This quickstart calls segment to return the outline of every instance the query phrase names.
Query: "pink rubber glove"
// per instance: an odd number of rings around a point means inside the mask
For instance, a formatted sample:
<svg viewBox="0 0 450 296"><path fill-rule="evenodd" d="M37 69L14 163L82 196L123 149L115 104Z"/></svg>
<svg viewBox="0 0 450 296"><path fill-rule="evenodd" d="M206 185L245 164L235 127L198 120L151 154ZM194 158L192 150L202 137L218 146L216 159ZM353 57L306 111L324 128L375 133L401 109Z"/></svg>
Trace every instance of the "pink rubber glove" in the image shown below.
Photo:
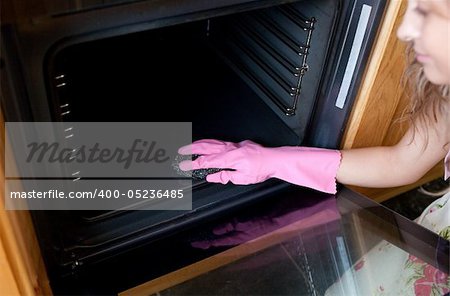
<svg viewBox="0 0 450 296"><path fill-rule="evenodd" d="M215 168L228 169L207 176L206 180L209 182L226 184L230 181L238 185L245 185L259 183L271 178L277 178L298 185L329 193L336 193L336 175L341 159L340 151L327 149L290 146L271 148L264 147L249 140L238 143L227 142L209 139L204 139L180 148L178 152L183 155L196 154L202 155L193 161L184 161L179 164L181 170L185 171L199 169Z"/></svg>

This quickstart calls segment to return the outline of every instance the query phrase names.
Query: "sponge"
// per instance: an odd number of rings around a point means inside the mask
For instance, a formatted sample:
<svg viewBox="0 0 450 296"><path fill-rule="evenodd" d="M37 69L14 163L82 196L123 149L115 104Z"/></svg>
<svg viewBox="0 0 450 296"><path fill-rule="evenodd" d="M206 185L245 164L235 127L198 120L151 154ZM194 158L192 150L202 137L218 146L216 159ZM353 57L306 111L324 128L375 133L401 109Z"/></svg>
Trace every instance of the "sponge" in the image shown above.
<svg viewBox="0 0 450 296"><path fill-rule="evenodd" d="M189 171L184 171L179 168L179 163L185 160L194 160L196 159L201 155L195 154L191 155L177 155L172 165L173 167L177 172L179 174L183 176L190 177L195 180L204 180L209 174L213 174L223 170L225 169L215 168L201 169L197 169Z"/></svg>

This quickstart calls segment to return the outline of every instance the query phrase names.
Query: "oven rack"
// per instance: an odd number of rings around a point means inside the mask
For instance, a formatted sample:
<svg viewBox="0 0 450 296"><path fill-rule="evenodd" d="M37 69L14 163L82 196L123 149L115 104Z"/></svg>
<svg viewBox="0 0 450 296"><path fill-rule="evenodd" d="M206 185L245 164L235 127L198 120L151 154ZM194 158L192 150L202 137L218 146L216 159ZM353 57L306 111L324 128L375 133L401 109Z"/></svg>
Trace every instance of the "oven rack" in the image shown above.
<svg viewBox="0 0 450 296"><path fill-rule="evenodd" d="M306 17L293 5L284 5L273 9L244 13L217 24L218 30L215 35L211 35L212 46L229 62L234 70L257 92L267 97L287 116L295 115L301 93L303 78L309 68L307 61L310 50L312 35L316 21L315 17Z"/></svg>

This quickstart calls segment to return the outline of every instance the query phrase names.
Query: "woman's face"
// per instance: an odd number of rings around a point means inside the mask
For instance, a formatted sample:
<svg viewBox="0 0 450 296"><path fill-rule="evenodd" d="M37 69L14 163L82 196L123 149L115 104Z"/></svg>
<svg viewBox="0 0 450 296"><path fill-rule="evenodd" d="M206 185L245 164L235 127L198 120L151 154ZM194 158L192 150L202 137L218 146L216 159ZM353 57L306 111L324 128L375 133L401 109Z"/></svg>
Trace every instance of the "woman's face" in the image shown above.
<svg viewBox="0 0 450 296"><path fill-rule="evenodd" d="M440 85L445 84L450 84L450 0L409 0L407 10L397 34L400 39L404 41L409 41L413 43L414 50L416 54L416 60L423 65L425 75L432 83Z"/></svg>

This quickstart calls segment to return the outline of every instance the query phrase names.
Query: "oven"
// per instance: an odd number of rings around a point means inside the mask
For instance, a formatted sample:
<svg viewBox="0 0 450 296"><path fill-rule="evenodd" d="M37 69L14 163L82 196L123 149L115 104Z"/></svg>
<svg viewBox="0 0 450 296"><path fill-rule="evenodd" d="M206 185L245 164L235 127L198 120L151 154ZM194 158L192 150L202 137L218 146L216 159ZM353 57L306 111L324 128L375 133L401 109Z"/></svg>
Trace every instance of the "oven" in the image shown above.
<svg viewBox="0 0 450 296"><path fill-rule="evenodd" d="M2 74L8 82L3 88L2 105L7 122L192 122L192 139L214 138L230 141L252 140L267 146L298 145L338 148L386 4L386 0L245 0L211 1L189 0L119 1L49 1L25 1L21 4L6 1L5 8L23 12L17 17L4 17L2 25ZM178 264L200 258L212 252L183 248L179 233L195 229L250 205L257 208L260 203L281 196L291 185L277 180L246 186L210 184L201 179L192 182L192 211L31 211L54 293L116 293L173 268Z"/></svg>

